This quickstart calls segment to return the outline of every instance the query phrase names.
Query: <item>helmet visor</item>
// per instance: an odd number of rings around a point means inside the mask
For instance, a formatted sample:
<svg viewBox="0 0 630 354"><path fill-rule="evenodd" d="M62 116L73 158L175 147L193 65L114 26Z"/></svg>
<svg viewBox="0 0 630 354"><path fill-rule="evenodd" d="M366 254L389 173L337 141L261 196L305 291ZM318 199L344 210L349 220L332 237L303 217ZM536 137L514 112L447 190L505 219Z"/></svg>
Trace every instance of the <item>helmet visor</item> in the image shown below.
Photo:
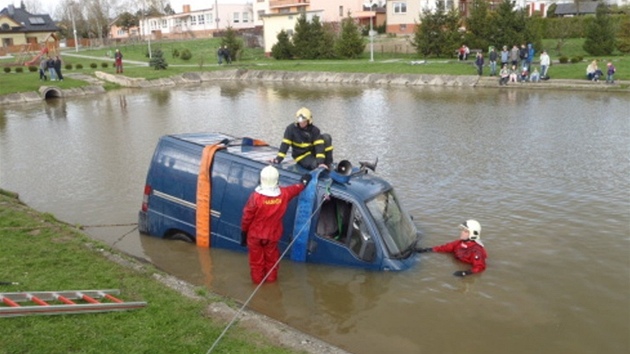
<svg viewBox="0 0 630 354"><path fill-rule="evenodd" d="M297 117L297 122L300 123L306 121L308 121L308 118L302 114L299 114Z"/></svg>

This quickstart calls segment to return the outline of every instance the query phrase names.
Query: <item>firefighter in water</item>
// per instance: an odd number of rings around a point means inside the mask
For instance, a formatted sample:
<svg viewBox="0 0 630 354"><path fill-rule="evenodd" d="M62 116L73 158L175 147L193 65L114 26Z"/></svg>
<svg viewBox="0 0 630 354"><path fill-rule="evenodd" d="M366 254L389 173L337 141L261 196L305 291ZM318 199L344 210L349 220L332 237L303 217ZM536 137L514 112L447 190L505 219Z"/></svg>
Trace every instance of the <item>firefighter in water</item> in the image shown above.
<svg viewBox="0 0 630 354"><path fill-rule="evenodd" d="M301 179L301 183L283 187L278 186L279 172L274 166L267 166L260 171L260 184L250 196L244 208L241 226L241 246L247 246L249 250L249 260L251 279L256 284L260 284L265 278L265 282L276 282L279 265L275 265L279 259L280 253L278 247L278 243L283 233L283 217L291 200L302 191L311 179L311 175L307 173Z"/></svg>
<svg viewBox="0 0 630 354"><path fill-rule="evenodd" d="M485 271L487 254L483 244L480 239L481 227L478 221L470 219L460 225L461 230L459 239L446 244L429 248L421 248L416 251L420 253L428 252L453 253L456 259L463 262L471 264L472 270L456 271L453 275L461 277Z"/></svg>
<svg viewBox="0 0 630 354"><path fill-rule="evenodd" d="M278 165L286 156L287 150L291 147L293 159L300 165L308 170L312 170L318 167L329 168L333 160L333 152L332 139L329 134L321 134L319 129L313 123L312 115L309 109L302 107L296 113L296 122L291 124L286 128L278 154L271 162Z"/></svg>

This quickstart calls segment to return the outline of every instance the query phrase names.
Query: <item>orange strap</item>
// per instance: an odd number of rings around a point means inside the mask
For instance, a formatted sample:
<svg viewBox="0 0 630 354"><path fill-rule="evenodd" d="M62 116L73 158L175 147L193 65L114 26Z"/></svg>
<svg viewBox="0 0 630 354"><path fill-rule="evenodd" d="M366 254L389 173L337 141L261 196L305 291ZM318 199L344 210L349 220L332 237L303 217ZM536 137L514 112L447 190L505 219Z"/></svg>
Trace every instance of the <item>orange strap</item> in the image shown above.
<svg viewBox="0 0 630 354"><path fill-rule="evenodd" d="M214 156L217 150L224 148L225 146L221 144L216 144L204 147L201 160L197 184L196 207L196 243L198 247L210 248L211 220L211 167Z"/></svg>

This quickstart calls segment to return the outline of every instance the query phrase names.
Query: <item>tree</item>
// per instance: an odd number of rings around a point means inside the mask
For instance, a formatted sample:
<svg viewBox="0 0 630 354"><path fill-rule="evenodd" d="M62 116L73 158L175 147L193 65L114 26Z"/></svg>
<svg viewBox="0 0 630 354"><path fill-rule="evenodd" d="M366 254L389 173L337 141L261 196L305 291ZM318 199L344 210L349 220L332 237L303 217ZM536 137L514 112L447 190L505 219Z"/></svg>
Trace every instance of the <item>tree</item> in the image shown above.
<svg viewBox="0 0 630 354"><path fill-rule="evenodd" d="M152 53L151 58L149 62L149 66L154 68L156 70L163 70L167 69L168 65L168 64L165 59L163 53L161 49L156 49L152 51Z"/></svg>
<svg viewBox="0 0 630 354"><path fill-rule="evenodd" d="M237 32L229 25L226 30L224 35L221 40L221 45L226 46L229 52L230 58L233 61L239 60L242 54L243 47L243 43L241 39L237 37Z"/></svg>
<svg viewBox="0 0 630 354"><path fill-rule="evenodd" d="M123 13L119 15L115 23L116 25L117 26L123 29L127 32L128 32L130 28L137 27L138 27L139 23L139 20L137 16L132 14L128 12L123 12Z"/></svg>
<svg viewBox="0 0 630 354"><path fill-rule="evenodd" d="M474 48L479 48L483 49L488 47L489 43L496 45L499 44L490 42L490 34L494 33L493 29L488 26L489 15L488 10L488 3L484 0L473 0L470 15L466 20L466 25L467 33L465 41L468 46Z"/></svg>
<svg viewBox="0 0 630 354"><path fill-rule="evenodd" d="M602 1L597 6L595 19L587 25L585 41L583 45L583 49L590 54L595 56L610 55L614 50L615 41L614 43L615 35L608 8Z"/></svg>
<svg viewBox="0 0 630 354"><path fill-rule="evenodd" d="M361 35L354 19L350 15L343 19L341 25L342 27L340 36L335 43L335 52L339 57L346 58L356 58L362 54L365 48L365 43Z"/></svg>
<svg viewBox="0 0 630 354"><path fill-rule="evenodd" d="M294 33L292 39L293 44L295 49L293 53L295 57L306 59L312 59L331 58L334 54L334 36L330 28L326 28L322 25L318 16L314 16L311 21L307 21L306 17L303 13L298 19L294 28Z"/></svg>
<svg viewBox="0 0 630 354"><path fill-rule="evenodd" d="M439 2L436 10L432 12L426 8L420 16L420 23L416 28L413 36L411 40L411 45L415 47L418 54L424 56L448 56L458 47L462 37L458 30L461 19L458 10L452 9L447 13L444 10L444 2Z"/></svg>
<svg viewBox="0 0 630 354"><path fill-rule="evenodd" d="M620 25L617 40L617 48L620 52L625 53L630 53L630 16L625 16Z"/></svg>
<svg viewBox="0 0 630 354"><path fill-rule="evenodd" d="M493 44L500 48L504 45L510 47L515 44L517 45L526 43L528 39L526 35L526 18L523 11L516 11L514 8L514 2L507 0L503 0L499 5L493 16L491 16L487 26L496 29Z"/></svg>
<svg viewBox="0 0 630 354"><path fill-rule="evenodd" d="M278 60L293 59L293 55L294 47L290 40L289 36L287 32L282 30L277 36L277 42L272 46L271 51L271 56Z"/></svg>

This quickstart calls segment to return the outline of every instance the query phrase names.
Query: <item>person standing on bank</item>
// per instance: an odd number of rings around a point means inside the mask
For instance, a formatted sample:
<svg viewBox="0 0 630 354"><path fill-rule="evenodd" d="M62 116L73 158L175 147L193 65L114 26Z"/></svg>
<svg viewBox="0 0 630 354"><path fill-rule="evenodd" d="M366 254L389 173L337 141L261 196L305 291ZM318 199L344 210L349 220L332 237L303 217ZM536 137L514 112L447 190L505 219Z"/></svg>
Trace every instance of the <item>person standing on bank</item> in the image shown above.
<svg viewBox="0 0 630 354"><path fill-rule="evenodd" d="M312 115L309 109L302 107L296 113L296 122L291 124L286 128L278 154L271 162L278 165L284 159L289 148L291 148L293 159L300 165L308 170L312 170L318 167L329 168L333 160L333 154L332 139L329 134L321 134L319 129L313 123Z"/></svg>
<svg viewBox="0 0 630 354"><path fill-rule="evenodd" d="M56 74L59 81L63 81L63 76L61 71L62 63L62 62L59 56L56 56L54 60L54 69Z"/></svg>
<svg viewBox="0 0 630 354"><path fill-rule="evenodd" d="M122 62L123 56L119 49L116 49L114 56L115 62L116 73L123 73L123 64Z"/></svg>
<svg viewBox="0 0 630 354"><path fill-rule="evenodd" d="M39 75L40 80L47 81L48 79L48 77L46 75L47 70L48 68L47 63L47 59L43 57L42 56L39 67Z"/></svg>
<svg viewBox="0 0 630 354"><path fill-rule="evenodd" d="M472 264L472 270L457 271L452 275L463 277L469 275L483 272L486 268L486 262L487 254L483 244L480 239L481 227L478 221L470 219L460 225L461 230L459 239L442 245L429 248L422 248L415 250L420 253L428 252L453 253L456 259L465 263Z"/></svg>
<svg viewBox="0 0 630 354"><path fill-rule="evenodd" d="M483 71L484 61L483 54L480 52L479 51L476 55L475 65L477 66L478 75L481 76L483 75Z"/></svg>
<svg viewBox="0 0 630 354"><path fill-rule="evenodd" d="M260 184L250 196L244 208L241 224L241 246L247 246L249 253L250 276L254 284L260 284L263 280L274 283L277 279L279 265L275 265L281 256L277 245L283 234L283 217L291 200L304 190L305 186L312 179L309 173L302 176L300 183L280 188L278 184L279 172L274 166L267 166L260 171Z"/></svg>

